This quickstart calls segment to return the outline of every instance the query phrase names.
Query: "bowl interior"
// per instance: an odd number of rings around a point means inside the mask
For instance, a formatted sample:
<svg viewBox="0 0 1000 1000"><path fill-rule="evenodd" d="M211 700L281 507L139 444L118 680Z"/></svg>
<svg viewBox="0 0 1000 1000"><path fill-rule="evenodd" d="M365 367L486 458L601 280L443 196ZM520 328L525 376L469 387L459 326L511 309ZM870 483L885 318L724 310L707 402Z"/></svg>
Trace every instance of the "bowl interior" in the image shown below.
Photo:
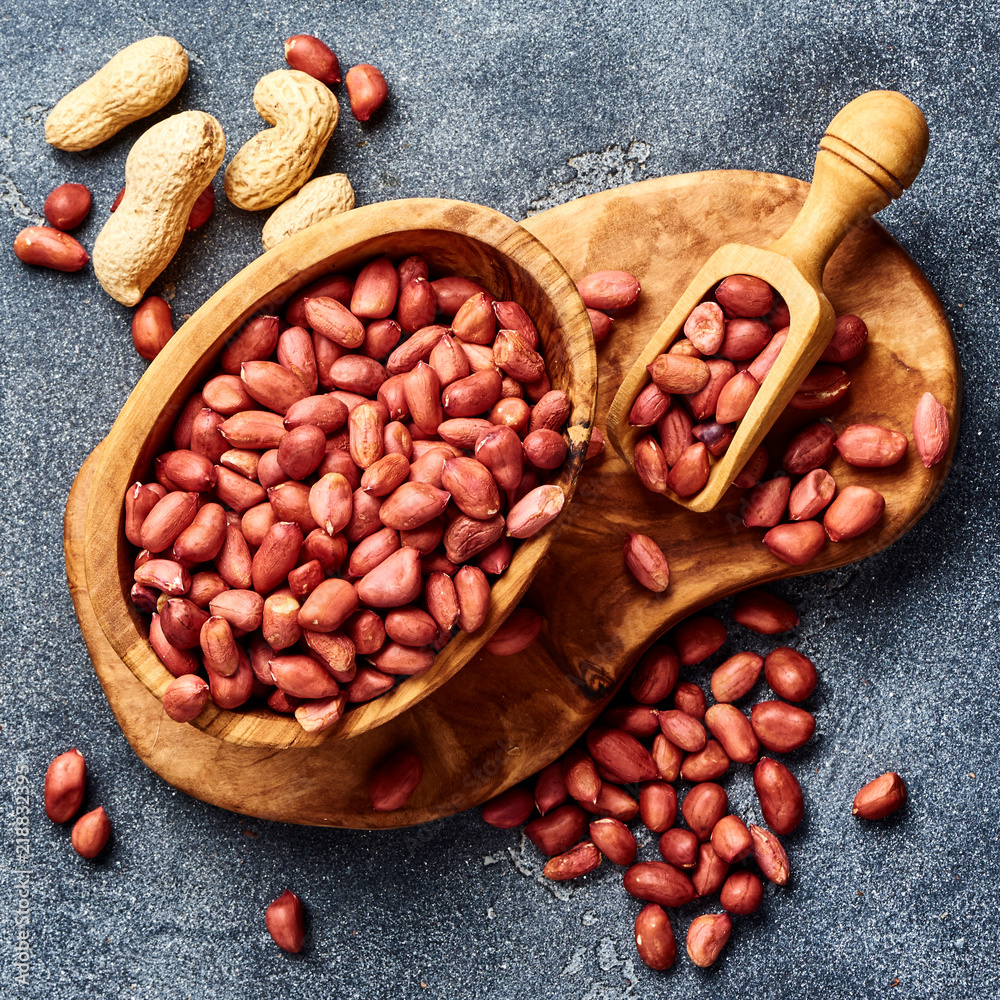
<svg viewBox="0 0 1000 1000"><path fill-rule="evenodd" d="M291 238L253 262L218 291L181 328L143 375L108 435L90 495L85 534L87 580L98 621L116 652L148 689L159 697L172 678L148 644L148 622L130 604L134 555L124 535L123 498L128 487L137 480L150 481L153 456L167 449L171 429L187 397L211 374L226 343L250 316L278 311L292 294L324 274L355 269L366 261L385 254L396 261L417 252L425 257L433 275L456 274L472 278L498 298L517 300L537 322L551 385L568 393L572 406L567 428L571 451L554 480L570 499L587 447L596 391L596 361L589 321L573 282L547 248L509 218L481 206L436 199L413 199L368 206L333 218ZM406 679L381 698L349 709L339 723L322 733L305 733L295 720L262 707L226 711L209 704L194 724L210 735L243 745L281 747L309 745L331 738L346 738L378 726L409 708L454 675L481 647L519 601L558 530L558 521L520 545L506 572L494 583L488 620L475 634L456 633L426 673Z"/></svg>

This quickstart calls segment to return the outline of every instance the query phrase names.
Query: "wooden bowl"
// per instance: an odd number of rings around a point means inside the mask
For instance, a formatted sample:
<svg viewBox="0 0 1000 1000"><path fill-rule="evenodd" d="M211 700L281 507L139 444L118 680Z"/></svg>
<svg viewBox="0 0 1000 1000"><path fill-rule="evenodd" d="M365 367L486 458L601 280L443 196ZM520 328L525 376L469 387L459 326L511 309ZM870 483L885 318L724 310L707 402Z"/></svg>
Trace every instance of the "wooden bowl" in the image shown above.
<svg viewBox="0 0 1000 1000"><path fill-rule="evenodd" d="M124 495L135 480L150 481L153 456L163 451L178 413L187 397L210 374L228 340L252 314L274 312L295 292L324 274L355 268L371 258L387 255L395 261L420 252L434 273L467 275L499 298L519 301L537 323L552 386L567 391L573 405L567 427L571 449L554 482L571 498L588 443L596 395L596 359L589 319L574 285L557 259L534 237L508 217L474 204L439 199L412 199L367 206L333 218L287 240L252 263L214 294L181 328L141 378L106 438L89 498L85 530L85 565L87 585L98 621L115 652L148 689L159 698L172 678L148 643L148 621L130 603L134 552L124 536ZM350 737L374 728L404 712L453 676L482 646L520 600L558 531L559 520L519 546L506 572L494 583L488 621L473 634L458 633L438 655L428 672L406 679L382 697L349 710L337 725L321 733L305 733L296 720L262 707L231 711L209 705L193 724L220 740L248 746L285 748Z"/></svg>

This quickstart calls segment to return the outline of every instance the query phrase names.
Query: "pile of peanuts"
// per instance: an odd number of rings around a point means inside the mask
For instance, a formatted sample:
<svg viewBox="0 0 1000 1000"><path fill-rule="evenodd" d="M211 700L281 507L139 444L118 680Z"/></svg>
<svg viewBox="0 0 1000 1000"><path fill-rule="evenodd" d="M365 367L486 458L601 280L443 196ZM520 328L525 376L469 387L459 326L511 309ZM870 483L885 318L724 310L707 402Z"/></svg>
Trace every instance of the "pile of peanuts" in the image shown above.
<svg viewBox="0 0 1000 1000"><path fill-rule="evenodd" d="M651 430L635 444L633 465L645 488L689 498L707 484L712 458L723 456L788 337L789 310L765 281L749 275L733 275L723 280L686 318L682 337L648 366L651 381L637 396L629 415L630 425ZM776 557L795 566L811 562L829 539L835 542L856 538L876 525L884 512L884 499L877 490L852 484L840 489L824 465L836 450L847 464L864 468L889 467L902 460L909 443L902 432L875 425L857 424L846 427L839 435L828 421L820 420L804 428L785 449L780 470L764 481L772 457L766 444L756 450L733 483L749 491L740 509L745 527L769 529L762 541ZM862 318L848 314L838 317L830 344L788 404L793 411L822 411L843 399L850 387L850 375L840 365L858 358L867 343L868 329ZM927 468L944 458L949 442L948 416L942 405L928 392L915 410L913 432L919 455Z"/></svg>
<svg viewBox="0 0 1000 1000"><path fill-rule="evenodd" d="M695 916L688 925L687 954L698 967L712 966L732 935L732 916L755 913L764 900L763 878L780 887L790 880L790 862L779 837L793 833L804 818L804 797L797 779L783 763L759 753L786 754L805 746L815 731L814 715L798 705L811 696L819 679L814 665L804 654L782 645L765 655L743 650L728 657L710 674L711 706L701 685L679 679L681 668L699 665L724 645L728 630L718 618L701 614L679 624L667 641L652 645L633 670L626 687L575 746L537 775L532 786L516 785L483 806L483 820L499 828L514 828L527 821L523 833L548 859L543 874L556 881L577 878L597 870L603 857L624 868L625 891L646 904L634 920L637 953L649 967L663 971L675 963L677 949L668 909L678 909L718 893L723 912ZM753 589L737 596L731 613L738 624L765 636L792 630L800 620L792 607L778 596ZM868 783L855 797L851 813L859 819L879 820L899 810L906 802L906 787L899 775L890 771ZM756 764L752 778L765 828L730 813L727 793L721 783L733 763ZM639 845L628 825L637 817L658 839L659 860L636 861ZM751 695L762 673L777 698L754 703L747 715L733 704ZM685 827L675 825L678 814L678 780L690 785L679 804ZM741 865L752 860L757 872Z"/></svg>
<svg viewBox="0 0 1000 1000"><path fill-rule="evenodd" d="M603 857L625 869L623 882L626 892L646 903L634 920L638 956L651 968L664 971L675 964L677 948L668 908L674 911L718 893L722 911L694 916L688 927L685 946L692 963L704 968L715 963L734 930L732 917L756 912L764 900L763 878L777 886L787 885L792 868L780 838L798 829L806 807L800 783L783 763L760 753L787 754L806 745L816 729L813 714L799 705L811 697L819 679L812 660L788 646L777 646L764 657L747 650L728 656L710 675L711 706L701 685L680 678L681 668L699 665L724 645L728 630L718 618L702 614L683 621L665 641L651 646L635 667L623 690L574 747L539 773L532 784L512 787L483 806L483 819L504 830L527 822L523 833L548 859L543 874L557 881L585 876L599 868ZM731 612L735 623L764 636L791 631L800 622L794 609L781 598L759 589L738 595ZM906 786L898 774L889 771L860 788L850 810L857 819L880 820L899 810L907 800ZM755 764L753 782L765 828L729 812L728 795L721 783L732 763ZM637 817L658 839L659 860L636 860L640 848L629 824ZM777 699L759 701L746 714L733 704L751 695L762 673ZM678 780L689 785L679 804L685 827L678 825ZM752 860L757 871L742 865Z"/></svg>
<svg viewBox="0 0 1000 1000"><path fill-rule="evenodd" d="M340 273L321 279L290 298L283 315L251 318L221 353L220 368L185 404L173 430L173 449L155 459L156 482L134 483L125 499L126 535L137 548L131 601L152 616L149 641L175 679L164 694L164 710L177 721L191 721L211 701L229 710L263 697L274 711L293 715L308 732L332 727L348 705L368 701L392 689L398 678L427 671L456 628L473 633L484 622L490 602L490 579L506 570L518 541L539 532L560 513L565 498L560 486L543 482L565 462L569 448L562 432L572 406L565 392L550 388L536 325L518 303L498 300L470 279L448 275L431 281L426 261L415 255L395 265L385 257L367 263L354 278ZM523 608L516 650L537 636L541 620Z"/></svg>
<svg viewBox="0 0 1000 1000"><path fill-rule="evenodd" d="M635 932L638 955L653 969L673 966L677 948L667 911L719 893L722 912L694 917L686 934L690 960L704 968L714 963L731 935L733 915L753 914L764 900L762 876L779 887L788 883L791 865L779 837L793 833L804 816L804 798L797 779L785 765L760 753L787 754L807 744L816 729L814 715L797 704L811 697L818 681L816 669L807 656L783 645L762 656L748 650L731 655L710 674L711 706L700 685L680 678L680 669L699 665L724 645L728 634L724 623L711 615L688 618L674 629L667 642L655 643L637 663L623 691L573 748L538 774L532 787L516 785L485 805L482 818L496 827L512 828L528 821L523 833L548 859L543 874L562 881L587 875L599 867L603 857L624 868L625 891L647 904L636 917ZM774 594L752 589L735 599L733 620L756 633L773 636L794 628L800 620L792 607ZM721 782L733 763L756 764L753 779L765 828L729 812L728 796ZM660 860L636 860L639 846L628 824L638 817L657 836ZM750 695L762 674L777 698L754 703L748 716L734 704ZM677 780L690 785L679 804ZM745 860L755 862L756 872L740 864ZM675 826L679 813L687 827Z"/></svg>

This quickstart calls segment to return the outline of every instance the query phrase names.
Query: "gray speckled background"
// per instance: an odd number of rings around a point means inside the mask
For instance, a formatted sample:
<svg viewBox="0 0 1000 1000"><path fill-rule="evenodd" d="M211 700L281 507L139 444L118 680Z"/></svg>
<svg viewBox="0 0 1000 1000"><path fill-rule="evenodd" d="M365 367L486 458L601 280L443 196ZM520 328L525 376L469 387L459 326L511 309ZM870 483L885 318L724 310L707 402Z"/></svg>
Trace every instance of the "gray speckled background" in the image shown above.
<svg viewBox="0 0 1000 1000"><path fill-rule="evenodd" d="M930 156L914 188L880 217L931 279L953 322L966 380L962 433L952 475L939 501L907 537L857 566L777 586L799 609L803 623L788 641L815 658L823 678L812 702L818 736L790 760L807 793L807 821L788 841L795 878L739 926L721 961L706 972L682 959L670 974L652 973L635 956L631 925L638 909L610 864L578 884L556 885L541 879L541 856L516 833L487 828L475 812L407 831L377 834L303 828L249 820L186 798L145 769L124 741L90 666L64 582L61 514L75 471L107 430L145 365L132 351L128 311L103 294L89 269L69 276L22 266L7 249L0 257L3 416L0 767L4 788L0 850L0 993L5 997L249 998L294 995L353 997L800 997L985 998L1000 995L996 957L1000 830L995 742L998 696L997 504L998 396L996 345L1000 36L987 4L798 1L591 4L582 12L552 0L479 0L449 5L355 2L262 4L26 2L4 5L0 34L0 245L39 217L48 190L69 179L91 186L96 208L78 235L89 248L122 181L126 152L150 121L133 126L88 154L62 154L43 143L43 120L54 102L126 44L157 31L175 36L192 54L189 81L164 113L199 107L221 118L231 153L261 126L249 98L257 77L283 65L281 42L289 34L311 30L330 41L345 68L367 60L382 67L393 96L378 121L362 127L346 112L319 170L349 173L362 203L409 195L453 195L518 216L632 180L705 168L748 168L809 177L817 135L845 101L870 88L901 88L923 108L931 128ZM258 254L262 219L229 207L221 193L213 220L193 236L157 284L181 318ZM45 820L38 797L47 761L75 744L91 765L87 804L106 804L116 833L100 862L84 863L70 850L69 831ZM297 958L278 953L263 928L263 906L288 885L302 895L309 912L308 948ZM912 796L904 812L882 824L862 825L848 815L855 788L888 768L903 773ZM14 794L19 770L30 782L29 859L16 856ZM17 980L17 914L27 915L28 984ZM729 781L737 812L755 808L748 776ZM736 629L727 650L769 645ZM675 923L683 936L695 904Z"/></svg>

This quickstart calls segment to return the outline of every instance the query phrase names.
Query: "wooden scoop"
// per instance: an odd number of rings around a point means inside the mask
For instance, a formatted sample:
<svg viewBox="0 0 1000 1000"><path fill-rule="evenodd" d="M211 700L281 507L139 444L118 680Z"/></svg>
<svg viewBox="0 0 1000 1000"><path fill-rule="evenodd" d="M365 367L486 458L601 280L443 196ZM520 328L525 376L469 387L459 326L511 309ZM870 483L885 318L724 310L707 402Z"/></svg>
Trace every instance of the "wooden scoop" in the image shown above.
<svg viewBox="0 0 1000 1000"><path fill-rule="evenodd" d="M667 489L666 496L697 513L713 509L756 449L827 346L834 329L836 315L821 286L825 265L846 234L895 199L913 182L925 159L929 133L923 114L909 99L894 91L873 91L854 99L835 116L819 145L811 190L797 218L784 235L764 249L732 242L715 251L690 283L624 379L609 409L606 430L613 447L629 465L634 465L634 445L649 429L630 426L627 419L638 394L651 381L646 367L674 341L691 311L720 280L734 274L749 274L767 281L784 299L791 315L787 341L723 456L713 463L706 486L694 496L683 498Z"/></svg>

